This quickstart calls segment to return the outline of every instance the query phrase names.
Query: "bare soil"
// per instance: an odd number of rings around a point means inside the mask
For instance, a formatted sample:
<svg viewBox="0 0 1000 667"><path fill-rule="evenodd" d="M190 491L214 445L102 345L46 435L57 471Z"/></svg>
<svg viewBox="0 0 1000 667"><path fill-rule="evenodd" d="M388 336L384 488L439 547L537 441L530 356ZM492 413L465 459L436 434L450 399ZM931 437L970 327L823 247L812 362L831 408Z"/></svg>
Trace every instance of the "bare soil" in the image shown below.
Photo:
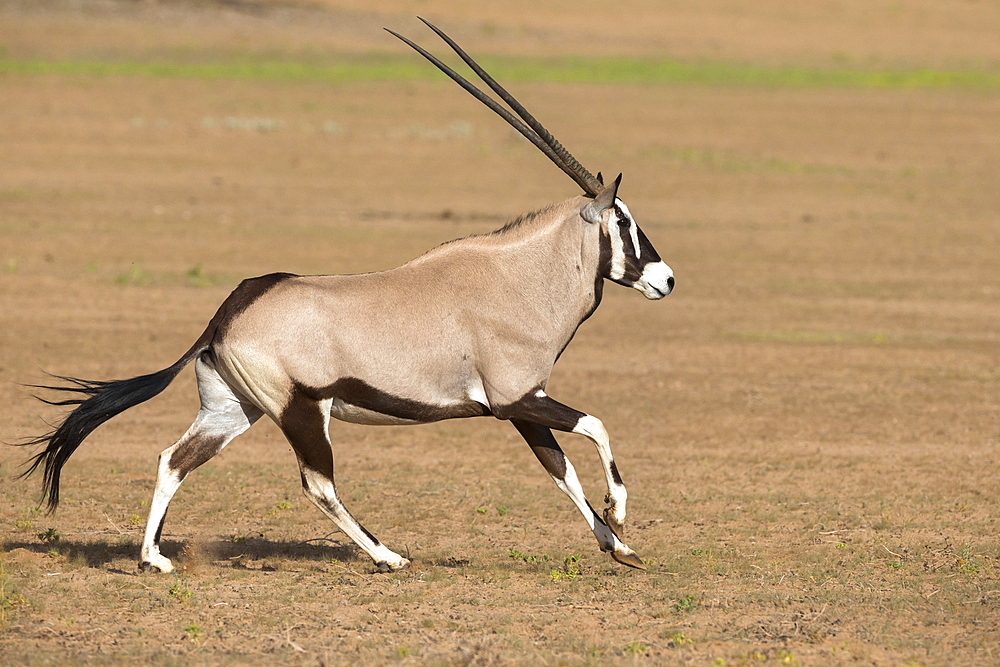
<svg viewBox="0 0 1000 667"><path fill-rule="evenodd" d="M274 425L261 422L192 476L177 494L164 532L164 552L181 566L173 575L139 574L135 566L158 453L184 432L198 408L192 372L185 372L163 395L100 428L64 469L62 506L53 517L37 511L38 480L16 481L26 450L0 451L0 651L6 664L759 664L987 665L1000 660L1000 489L995 452L1000 441L1000 216L1000 97L995 90L602 85L520 84L514 92L594 171L625 174L621 194L678 279L675 294L656 304L613 285L557 366L548 393L605 421L630 494L628 540L650 566L645 573L624 568L600 553L586 526L508 424L485 418L406 428L333 425L340 489L346 503L379 539L414 559L408 571L378 576L370 562L301 495L293 455ZM128 377L164 368L186 349L240 278L271 272L344 273L390 268L443 241L496 228L515 215L577 194L572 184L529 146L446 81L342 83L3 74L0 87L0 437L11 442L38 434L58 415L21 385L47 381L44 371L90 378ZM384 24L422 37L417 12L450 27L473 53L657 55L771 64L992 67L1000 60L994 3L774 2L761 9L730 2L636 3L637 9L578 8L578 3L504 3L511 11L440 2L324 3L8 3L0 11L1 54L11 59L140 58L249 50L286 55L386 51ZM595 504L604 494L595 451L582 437L561 438Z"/></svg>

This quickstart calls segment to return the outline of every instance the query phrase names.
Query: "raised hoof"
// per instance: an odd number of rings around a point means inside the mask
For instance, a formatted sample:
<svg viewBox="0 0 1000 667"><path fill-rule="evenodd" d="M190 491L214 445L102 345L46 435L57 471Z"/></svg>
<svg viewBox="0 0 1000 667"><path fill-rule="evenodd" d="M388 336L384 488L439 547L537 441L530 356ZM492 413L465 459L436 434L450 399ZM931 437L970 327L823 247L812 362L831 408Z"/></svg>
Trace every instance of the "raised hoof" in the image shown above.
<svg viewBox="0 0 1000 667"><path fill-rule="evenodd" d="M604 511L603 516L605 522L619 540L619 541L624 542L624 528L623 524L617 521L612 514L610 508L606 508Z"/></svg>
<svg viewBox="0 0 1000 667"><path fill-rule="evenodd" d="M628 553L613 551L611 553L614 560L627 566L642 570L646 570L646 566L638 556L634 553Z"/></svg>
<svg viewBox="0 0 1000 667"><path fill-rule="evenodd" d="M376 564L377 571L381 573L386 573L404 570L410 567L411 561L403 558L401 563L394 565L386 561L381 561Z"/></svg>

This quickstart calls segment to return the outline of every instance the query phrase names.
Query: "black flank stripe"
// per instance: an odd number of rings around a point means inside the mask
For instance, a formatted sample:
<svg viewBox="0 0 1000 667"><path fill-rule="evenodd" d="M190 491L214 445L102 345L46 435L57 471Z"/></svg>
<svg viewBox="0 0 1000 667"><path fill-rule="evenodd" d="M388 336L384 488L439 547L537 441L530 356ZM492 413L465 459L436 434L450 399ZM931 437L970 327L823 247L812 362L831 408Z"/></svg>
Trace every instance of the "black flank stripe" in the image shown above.
<svg viewBox="0 0 1000 667"><path fill-rule="evenodd" d="M300 387L301 391L315 400L335 398L353 406L392 417L425 423L454 418L485 416L490 414L489 409L473 401L445 407L426 404L419 401L397 396L373 387L358 378L349 377L340 379L328 387L318 388Z"/></svg>

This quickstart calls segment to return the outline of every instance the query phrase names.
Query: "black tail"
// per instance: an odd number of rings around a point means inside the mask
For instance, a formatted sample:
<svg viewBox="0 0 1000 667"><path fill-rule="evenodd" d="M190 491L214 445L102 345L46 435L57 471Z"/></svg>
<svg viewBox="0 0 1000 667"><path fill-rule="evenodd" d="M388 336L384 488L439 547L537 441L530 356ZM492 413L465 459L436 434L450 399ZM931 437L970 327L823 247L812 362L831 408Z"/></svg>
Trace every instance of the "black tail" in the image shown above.
<svg viewBox="0 0 1000 667"><path fill-rule="evenodd" d="M84 440L99 426L124 411L150 399L161 393L188 363L207 347L204 335L181 359L170 367L154 373L128 379L111 381L94 381L62 376L53 376L68 383L60 386L29 385L35 388L58 391L76 395L64 400L49 400L38 397L45 403L58 406L77 406L49 433L18 444L22 446L46 445L45 449L29 459L29 467L18 477L25 478L43 465L43 500L47 497L48 512L53 512L58 507L60 476L63 466Z"/></svg>
<svg viewBox="0 0 1000 667"><path fill-rule="evenodd" d="M62 386L33 386L37 388L65 392L76 396L63 400L55 401L40 399L47 404L61 406L76 406L54 430L44 435L18 444L23 446L46 445L44 450L29 459L27 469L18 477L25 478L44 465L43 488L43 500L47 497L48 512L52 512L58 507L60 475L63 466L78 447L96 428L122 412L154 397L162 392L186 365L207 349L220 331L253 302L277 284L292 276L292 274L276 273L243 281L222 304L194 345L175 364L158 372L129 379L113 381L93 381L61 376L53 376L68 383Z"/></svg>

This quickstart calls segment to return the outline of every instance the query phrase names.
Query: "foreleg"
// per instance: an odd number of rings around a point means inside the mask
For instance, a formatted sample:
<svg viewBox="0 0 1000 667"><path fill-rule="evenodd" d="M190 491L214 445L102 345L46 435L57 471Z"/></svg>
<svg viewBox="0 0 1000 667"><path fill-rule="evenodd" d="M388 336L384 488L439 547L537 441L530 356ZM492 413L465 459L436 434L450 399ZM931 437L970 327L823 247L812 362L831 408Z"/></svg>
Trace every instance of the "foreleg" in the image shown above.
<svg viewBox="0 0 1000 667"><path fill-rule="evenodd" d="M560 431L576 433L586 436L595 444L600 458L608 489L605 501L609 506L604 510L604 520L621 540L624 535L624 525L626 518L627 491L615 462L608 434L602 422L597 418L569 407L547 396L543 391L539 390L520 399L511 405L501 408L494 408L493 413L501 419L519 420L529 422Z"/></svg>
<svg viewBox="0 0 1000 667"><path fill-rule="evenodd" d="M548 427L535 423L518 419L511 419L512 423L529 445L533 452L559 488L572 500L586 520L597 540L602 551L610 552L615 561L644 570L645 566L633 550L623 543L620 538L596 512L587 500L572 463L567 458Z"/></svg>

